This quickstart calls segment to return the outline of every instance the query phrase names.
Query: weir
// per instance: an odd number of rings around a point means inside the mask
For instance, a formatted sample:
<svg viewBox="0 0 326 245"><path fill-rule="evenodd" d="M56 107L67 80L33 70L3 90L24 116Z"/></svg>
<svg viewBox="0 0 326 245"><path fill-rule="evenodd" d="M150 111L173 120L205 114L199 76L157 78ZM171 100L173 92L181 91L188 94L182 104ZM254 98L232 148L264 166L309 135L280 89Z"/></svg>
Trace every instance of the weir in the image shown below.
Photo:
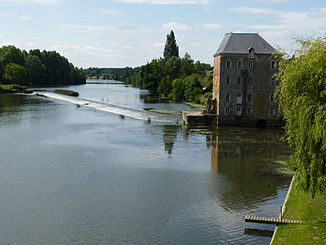
<svg viewBox="0 0 326 245"><path fill-rule="evenodd" d="M51 92L38 92L37 95L56 99L69 102L78 105L77 107L83 106L93 108L98 110L115 114L140 120L148 121L149 122L153 121L160 122L173 122L177 123L180 121L180 117L170 116L165 116L155 113L143 110L139 110L115 105L97 101L81 98L69 96L64 95Z"/></svg>

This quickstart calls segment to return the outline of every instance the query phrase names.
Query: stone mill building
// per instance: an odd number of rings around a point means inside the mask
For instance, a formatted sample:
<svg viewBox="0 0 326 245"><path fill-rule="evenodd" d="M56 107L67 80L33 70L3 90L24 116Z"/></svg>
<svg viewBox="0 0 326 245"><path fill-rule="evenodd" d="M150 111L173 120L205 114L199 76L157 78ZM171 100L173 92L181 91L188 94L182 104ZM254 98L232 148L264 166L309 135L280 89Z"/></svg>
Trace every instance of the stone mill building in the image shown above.
<svg viewBox="0 0 326 245"><path fill-rule="evenodd" d="M277 70L277 64L272 55L276 50L257 33L227 33L214 56L213 87L213 100L216 99L216 113L219 125L227 125L260 127L271 126L281 126L282 118L278 111L278 106L273 97L274 91L276 84L275 79L273 76Z"/></svg>

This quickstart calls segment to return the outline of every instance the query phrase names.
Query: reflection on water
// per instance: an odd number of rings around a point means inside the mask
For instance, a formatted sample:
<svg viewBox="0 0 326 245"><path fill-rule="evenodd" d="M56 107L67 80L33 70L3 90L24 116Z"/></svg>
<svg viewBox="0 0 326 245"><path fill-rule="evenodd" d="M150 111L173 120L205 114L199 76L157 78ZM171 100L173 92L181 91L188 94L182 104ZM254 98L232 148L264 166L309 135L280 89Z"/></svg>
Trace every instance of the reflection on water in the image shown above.
<svg viewBox="0 0 326 245"><path fill-rule="evenodd" d="M279 141L281 131L232 128L188 128L173 123L155 122L149 123L129 118L121 120L118 115L83 106L78 108L73 104L60 100L21 95L0 95L0 116L0 205L1 215L0 244L48 245L67 244L219 244L268 244L271 238L264 236L252 236L254 232L244 233L245 228L251 229L272 230L274 226L268 225L244 224L243 216L250 214L269 216L277 216L286 193L289 180L278 176L272 176L260 171L262 164L284 157L289 154L287 147ZM88 98L95 100L106 97L113 104L130 104L134 108L146 107L139 99L139 90L119 85L93 85L71 86L81 94L81 99Z"/></svg>
<svg viewBox="0 0 326 245"><path fill-rule="evenodd" d="M281 135L281 131L272 129L267 130L253 129L221 128L218 133L207 138L212 150L211 153L211 168L214 172L226 174L228 180L231 186L220 198L221 203L224 208L229 211L248 210L255 208L263 201L276 195L279 189L288 186L290 179L282 176L276 177L260 173L261 167L260 162L267 159L271 161L283 156L288 156L290 153L286 146L280 142Z"/></svg>

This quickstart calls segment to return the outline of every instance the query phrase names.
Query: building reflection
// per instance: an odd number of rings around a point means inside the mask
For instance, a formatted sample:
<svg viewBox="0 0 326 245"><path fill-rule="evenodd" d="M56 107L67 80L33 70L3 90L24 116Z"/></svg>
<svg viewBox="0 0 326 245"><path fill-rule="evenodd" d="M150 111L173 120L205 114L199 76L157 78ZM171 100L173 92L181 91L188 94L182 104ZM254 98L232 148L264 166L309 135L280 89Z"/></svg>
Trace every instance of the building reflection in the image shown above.
<svg viewBox="0 0 326 245"><path fill-rule="evenodd" d="M221 176L225 178L230 187L223 193L215 192L215 188L211 188L211 192L212 197L221 203L224 209L231 211L238 211L257 207L268 198L277 195L277 191L281 188L286 188L290 181L290 177L278 174L275 170L277 166L277 161L284 158L285 159L289 156L290 152L285 144L280 142L281 132L274 130L264 130L228 128L222 128L217 132L205 137L207 146L211 148L211 172L219 174L212 177L212 185L219 185Z"/></svg>
<svg viewBox="0 0 326 245"><path fill-rule="evenodd" d="M163 135L164 149L170 156L172 153L173 147L175 142L177 138L177 134L180 127L177 125L164 125L162 131L163 129Z"/></svg>

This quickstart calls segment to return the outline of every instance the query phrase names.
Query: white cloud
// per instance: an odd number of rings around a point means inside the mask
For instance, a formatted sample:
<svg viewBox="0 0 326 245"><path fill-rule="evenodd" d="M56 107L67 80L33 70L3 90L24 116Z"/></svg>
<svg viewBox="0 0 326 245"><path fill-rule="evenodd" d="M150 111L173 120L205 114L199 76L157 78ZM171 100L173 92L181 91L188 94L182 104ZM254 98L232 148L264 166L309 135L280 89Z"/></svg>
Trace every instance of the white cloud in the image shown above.
<svg viewBox="0 0 326 245"><path fill-rule="evenodd" d="M264 8L259 8L243 7L234 7L236 8L231 8L231 11L239 13L250 14L268 14L273 12L273 10Z"/></svg>
<svg viewBox="0 0 326 245"><path fill-rule="evenodd" d="M118 10L114 9L108 9L102 8L98 10L100 11L98 12L102 12L100 13L111 15L116 17L120 17L125 15L126 14Z"/></svg>
<svg viewBox="0 0 326 245"><path fill-rule="evenodd" d="M125 3L138 4L148 4L167 5L172 5L177 4L182 5L180 4L193 5L206 5L212 3L213 0L116 0L116 1Z"/></svg>
<svg viewBox="0 0 326 245"><path fill-rule="evenodd" d="M151 45L154 47L160 47L160 48L165 46L165 43L155 43Z"/></svg>
<svg viewBox="0 0 326 245"><path fill-rule="evenodd" d="M286 2L289 0L257 0L255 1L259 2L274 3Z"/></svg>
<svg viewBox="0 0 326 245"><path fill-rule="evenodd" d="M24 21L28 21L32 19L31 17L27 16L17 16L20 20Z"/></svg>
<svg viewBox="0 0 326 245"><path fill-rule="evenodd" d="M273 18L274 20L272 24L264 24L246 25L245 29L249 28L255 31L261 31L262 36L266 38L271 44L280 46L291 52L291 47L295 38L300 38L304 36L322 36L326 31L326 13L325 8L321 8L309 11L304 12L300 12L278 11L270 9L248 8L244 7L240 7L235 10L244 14L255 14L259 15L264 14L265 19L269 19Z"/></svg>
<svg viewBox="0 0 326 245"><path fill-rule="evenodd" d="M215 23L207 23L203 25L203 28L208 30L221 29L223 26L221 24Z"/></svg>
<svg viewBox="0 0 326 245"><path fill-rule="evenodd" d="M0 2L16 3L32 3L47 4L55 4L59 3L59 0L0 0Z"/></svg>
<svg viewBox="0 0 326 245"><path fill-rule="evenodd" d="M170 23L166 23L162 25L162 29L168 31L172 30L174 31L178 30L181 31L193 29L191 27L185 24L180 23L176 22L168 22Z"/></svg>
<svg viewBox="0 0 326 245"><path fill-rule="evenodd" d="M14 16L14 14L10 13L0 13L0 17L6 18Z"/></svg>

